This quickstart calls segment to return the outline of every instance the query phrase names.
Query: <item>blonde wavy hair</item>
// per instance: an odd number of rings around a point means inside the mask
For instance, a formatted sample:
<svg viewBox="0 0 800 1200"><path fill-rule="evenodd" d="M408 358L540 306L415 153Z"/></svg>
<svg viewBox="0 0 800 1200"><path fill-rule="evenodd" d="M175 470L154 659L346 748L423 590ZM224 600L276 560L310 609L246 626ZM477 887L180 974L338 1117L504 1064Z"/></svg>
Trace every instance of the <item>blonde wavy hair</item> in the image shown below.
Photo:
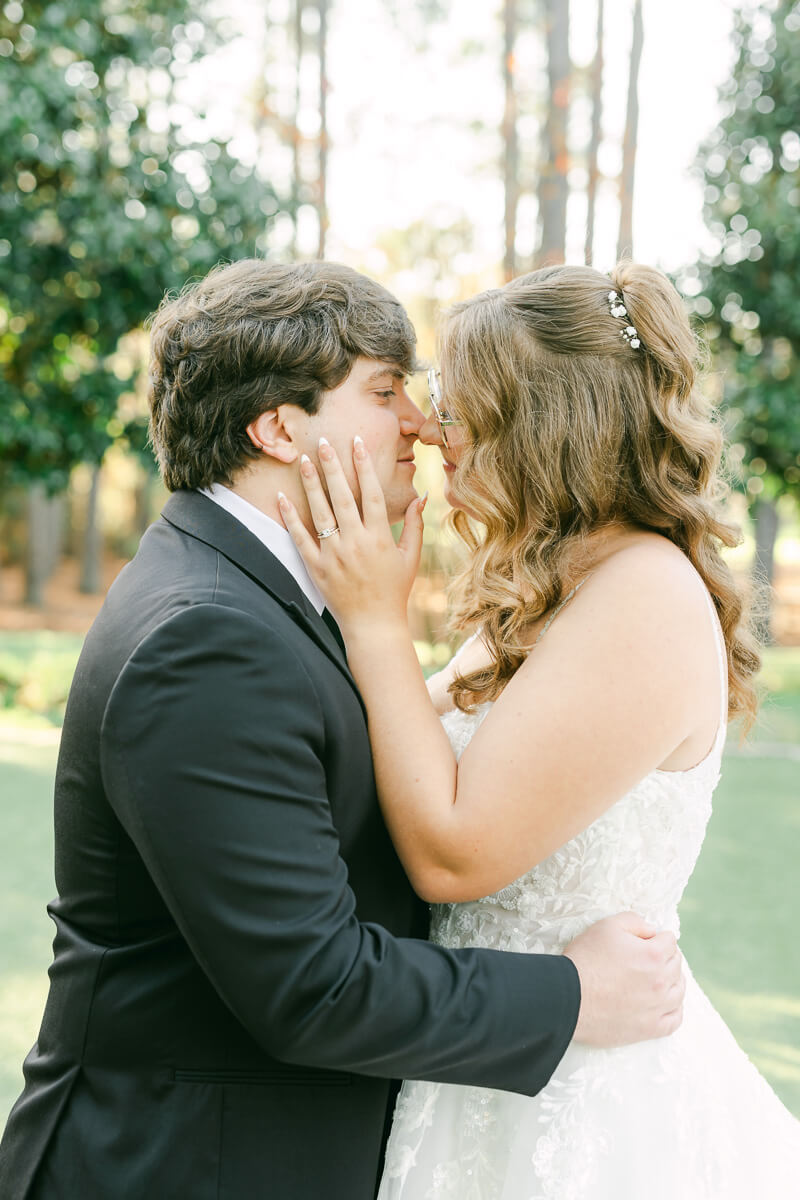
<svg viewBox="0 0 800 1200"><path fill-rule="evenodd" d="M683 551L706 584L716 606L726 643L729 675L729 714L751 725L758 703L752 679L761 661L744 619L743 599L719 550L739 543L739 530L721 519L718 506L726 490L720 471L722 436L710 405L695 387L699 351L678 293L662 273L645 266L623 261L608 276L585 266L556 266L535 271L453 307L444 317L439 336L442 390L448 411L464 425L464 447L453 483L467 512L457 510L450 520L472 553L452 588L452 627L463 632L481 628L492 657L491 667L456 677L450 689L461 710L496 697L530 652L530 624L553 608L588 566L587 535L620 522L664 535ZM622 296L628 318L614 317L609 299L612 290ZM630 322L642 343L635 349L621 333ZM479 534L470 517L485 527Z"/></svg>

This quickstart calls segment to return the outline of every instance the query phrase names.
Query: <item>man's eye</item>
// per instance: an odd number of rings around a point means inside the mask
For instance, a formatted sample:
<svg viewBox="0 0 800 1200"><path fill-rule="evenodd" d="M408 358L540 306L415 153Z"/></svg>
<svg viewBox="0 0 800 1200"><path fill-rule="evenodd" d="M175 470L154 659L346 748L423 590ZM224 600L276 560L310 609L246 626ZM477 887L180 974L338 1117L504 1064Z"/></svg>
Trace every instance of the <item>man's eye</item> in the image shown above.
<svg viewBox="0 0 800 1200"><path fill-rule="evenodd" d="M379 391L375 394L388 401L394 398L395 394L393 388L385 391Z"/></svg>

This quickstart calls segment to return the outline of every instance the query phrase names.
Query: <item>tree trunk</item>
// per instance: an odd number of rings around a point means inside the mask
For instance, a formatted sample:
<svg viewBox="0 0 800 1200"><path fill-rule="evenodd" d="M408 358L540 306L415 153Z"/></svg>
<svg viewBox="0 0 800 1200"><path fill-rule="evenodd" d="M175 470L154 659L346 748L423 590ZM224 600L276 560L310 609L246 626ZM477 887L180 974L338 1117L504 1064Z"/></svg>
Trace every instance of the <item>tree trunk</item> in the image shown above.
<svg viewBox="0 0 800 1200"><path fill-rule="evenodd" d="M52 575L60 563L64 550L65 515L66 507L66 497L64 493L60 493L48 498L49 552L49 558L47 566L48 578Z"/></svg>
<svg viewBox="0 0 800 1200"><path fill-rule="evenodd" d="M633 29L625 129L623 145L623 162L619 188L620 200L620 220L616 256L618 261L624 258L633 256L633 213L634 181L639 109L638 102L638 78L644 38L642 0L635 0L633 16Z"/></svg>
<svg viewBox="0 0 800 1200"><path fill-rule="evenodd" d="M775 547L779 524L779 516L775 500L763 498L755 502L750 510L755 529L755 552L753 566L753 583L757 632L761 641L765 644L773 644L772 625L773 591L775 560Z"/></svg>
<svg viewBox="0 0 800 1200"><path fill-rule="evenodd" d="M603 34L604 22L604 0L597 0L596 50L591 72L591 90L592 112L590 139L587 156L587 210L584 260L587 265L591 265L593 258L593 245L597 191L599 179L598 156L602 125Z"/></svg>
<svg viewBox="0 0 800 1200"><path fill-rule="evenodd" d="M5 541L4 516L1 510L0 513L0 598L2 597L3 589L4 558L3 551Z"/></svg>
<svg viewBox="0 0 800 1200"><path fill-rule="evenodd" d="M320 120L319 143L318 209L319 217L319 238L317 255L318 259L325 259L326 241L329 221L327 207L327 171L328 149L327 108L328 83L327 74L327 32L329 0L318 0L319 14L319 110Z"/></svg>
<svg viewBox="0 0 800 1200"><path fill-rule="evenodd" d="M101 474L101 465L93 467L90 488L88 493L79 591L84 594L98 594L102 588L102 536L98 519L98 503Z"/></svg>
<svg viewBox="0 0 800 1200"><path fill-rule="evenodd" d="M569 0L545 0L549 95L544 137L544 150L539 189L539 204L541 228L541 238L537 261L539 266L563 262L565 258L566 226L566 213L568 194L567 174L569 165L567 142L567 125L569 106L571 66L569 55Z"/></svg>
<svg viewBox="0 0 800 1200"><path fill-rule="evenodd" d="M292 258L296 259L298 255L298 213L301 201L302 187L301 173L299 116L301 100L301 77L303 46L303 30L302 19L304 0L295 0L293 19L293 33L295 61L294 111L292 121L292 182L291 186L293 233L290 250Z"/></svg>
<svg viewBox="0 0 800 1200"><path fill-rule="evenodd" d="M134 524L136 535L141 538L153 519L153 495L158 477L152 472L143 467L140 481L136 488L134 500L135 505Z"/></svg>
<svg viewBox="0 0 800 1200"><path fill-rule="evenodd" d="M504 277L507 282L516 274L516 237L517 213L519 197L518 163L517 110L515 82L515 63L514 56L517 27L517 11L516 0L504 0L504 30L503 71L505 102L502 128L503 142L505 212L504 217L505 248L504 255Z"/></svg>
<svg viewBox="0 0 800 1200"><path fill-rule="evenodd" d="M36 608L43 607L45 586L52 570L52 535L50 505L43 482L33 482L28 488L28 506L25 603Z"/></svg>

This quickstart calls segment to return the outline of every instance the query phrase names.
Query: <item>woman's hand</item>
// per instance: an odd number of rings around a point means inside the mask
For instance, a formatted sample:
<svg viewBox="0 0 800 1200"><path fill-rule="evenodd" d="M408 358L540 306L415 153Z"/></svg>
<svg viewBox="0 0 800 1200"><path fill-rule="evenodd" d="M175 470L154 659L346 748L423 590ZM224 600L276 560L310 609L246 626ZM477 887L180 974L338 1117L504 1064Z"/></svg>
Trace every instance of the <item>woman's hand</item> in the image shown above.
<svg viewBox="0 0 800 1200"><path fill-rule="evenodd" d="M319 456L328 496L313 462L304 456L299 470L316 531L336 530L327 536L314 538L302 522L295 507L281 492L278 498L281 515L310 572L347 639L348 628L358 628L363 634L365 624L385 626L407 621L407 601L418 567L422 543L424 498L412 501L405 513L402 535L396 544L393 538L382 490L362 439L354 438L353 461L361 495L361 512L335 451L325 439L320 439Z"/></svg>

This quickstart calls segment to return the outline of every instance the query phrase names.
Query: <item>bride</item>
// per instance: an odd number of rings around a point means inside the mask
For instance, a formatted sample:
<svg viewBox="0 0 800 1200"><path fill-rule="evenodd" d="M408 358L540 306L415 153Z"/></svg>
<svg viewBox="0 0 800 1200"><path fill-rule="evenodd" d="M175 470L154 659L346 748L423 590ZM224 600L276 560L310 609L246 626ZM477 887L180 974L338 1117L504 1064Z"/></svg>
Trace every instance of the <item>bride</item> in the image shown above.
<svg viewBox="0 0 800 1200"><path fill-rule="evenodd" d="M728 714L753 720L758 657L741 625L742 603L719 549L737 538L717 513L721 435L695 385L695 344L679 297L664 275L626 262L608 277L584 267L544 268L457 306L445 316L440 339L441 376L429 376L433 413L419 436L442 449L446 495L470 557L454 588L453 627L473 635L426 691L407 628L406 605L421 549L423 500L412 503L395 546L370 458L357 438L346 473L328 445L319 446L320 473L308 461L301 471L316 527L327 535L316 543L284 499L281 513L343 630L350 666L366 702L381 806L410 881L432 905L431 938L441 944L558 953L588 924L621 910L634 910L656 927L678 931L678 904L699 853L719 772ZM546 1088L537 1097L407 1080L397 1102L379 1200L741 1200L792 1195L800 1172L800 1128L744 1054L687 969L684 1024L670 1037L608 1051L573 1043Z"/></svg>

